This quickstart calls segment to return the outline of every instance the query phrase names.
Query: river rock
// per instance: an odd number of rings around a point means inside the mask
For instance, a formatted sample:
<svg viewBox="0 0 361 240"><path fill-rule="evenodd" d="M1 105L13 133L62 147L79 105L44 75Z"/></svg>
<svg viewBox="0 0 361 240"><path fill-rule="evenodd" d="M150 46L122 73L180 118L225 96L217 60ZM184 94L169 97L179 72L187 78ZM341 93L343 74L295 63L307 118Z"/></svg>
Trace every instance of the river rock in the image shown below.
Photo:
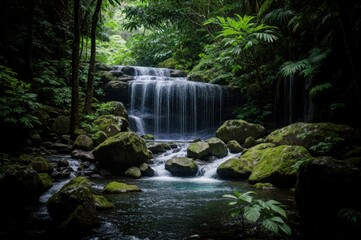
<svg viewBox="0 0 361 240"><path fill-rule="evenodd" d="M43 186L43 191L44 191L52 187L53 186L53 182L51 176L47 173L39 173L39 176L42 182Z"/></svg>
<svg viewBox="0 0 361 240"><path fill-rule="evenodd" d="M236 140L239 144L243 144L247 137L252 137L255 139L262 137L265 135L266 131L264 127L258 124L255 124L249 123L243 120L226 120L222 125L216 132L216 136L225 142L228 142L232 140Z"/></svg>
<svg viewBox="0 0 361 240"><path fill-rule="evenodd" d="M227 146L226 145L221 139L214 137L209 139L208 139L205 141L209 144L210 154L210 155L215 156L219 158L221 158L227 156L228 152Z"/></svg>
<svg viewBox="0 0 361 240"><path fill-rule="evenodd" d="M256 140L254 139L255 138L249 137L245 140L244 145L245 148L249 148L254 146L265 142L264 139L260 138Z"/></svg>
<svg viewBox="0 0 361 240"><path fill-rule="evenodd" d="M15 166L7 170L4 175L0 175L0 188L2 192L2 204L9 204L9 206L13 206L20 203L20 207L25 206L29 204L36 203L44 189L44 187L40 177L36 171L30 167L22 166Z"/></svg>
<svg viewBox="0 0 361 240"><path fill-rule="evenodd" d="M139 192L141 191L139 187L135 185L131 185L114 181L109 183L103 188L102 192L108 194L115 194L129 192Z"/></svg>
<svg viewBox="0 0 361 240"><path fill-rule="evenodd" d="M166 151L171 149L171 148L168 144L164 143L151 143L148 145L148 149L154 154L162 153Z"/></svg>
<svg viewBox="0 0 361 240"><path fill-rule="evenodd" d="M102 143L103 142L108 138L107 134L102 131L97 131L96 133L92 135L92 139L95 147Z"/></svg>
<svg viewBox="0 0 361 240"><path fill-rule="evenodd" d="M41 173L51 173L53 171L53 167L51 163L49 161L42 157L35 157L31 162L31 166L36 172Z"/></svg>
<svg viewBox="0 0 361 240"><path fill-rule="evenodd" d="M305 229L305 239L361 239L361 234L358 219L356 222L350 221L351 216L356 217L361 211L360 203L361 201L361 196L358 191L361 185L361 174L360 169L349 165L343 161L340 161L330 157L319 157L312 161L305 162L299 167L297 183L295 190L295 198L297 207Z"/></svg>
<svg viewBox="0 0 361 240"><path fill-rule="evenodd" d="M114 205L107 200L104 196L100 195L92 195L94 196L95 206L97 210L102 210L113 209L114 207Z"/></svg>
<svg viewBox="0 0 361 240"><path fill-rule="evenodd" d="M136 71L134 67L126 66L121 69L121 70L125 75L134 76L136 75Z"/></svg>
<svg viewBox="0 0 361 240"><path fill-rule="evenodd" d="M302 146L309 150L313 155L325 155L337 157L341 156L347 150L346 146L353 142L356 142L360 140L360 134L357 130L345 125L339 125L332 123L310 123L298 122L272 132L266 138L267 142L275 143L277 145L297 145Z"/></svg>
<svg viewBox="0 0 361 240"><path fill-rule="evenodd" d="M76 139L73 146L74 149L78 149L88 151L92 150L94 146L93 140L89 137L86 135L79 135Z"/></svg>
<svg viewBox="0 0 361 240"><path fill-rule="evenodd" d="M172 175L177 176L194 176L197 174L198 170L198 166L194 160L190 158L183 157L179 157L177 158L173 158L168 160L165 164L165 169L166 169L172 173Z"/></svg>
<svg viewBox="0 0 361 240"><path fill-rule="evenodd" d="M92 193L90 181L83 177L76 177L71 180L49 199L47 205L48 211L53 220L56 222L60 229L77 234L82 234L89 230L99 222L97 213L96 212L94 197Z"/></svg>
<svg viewBox="0 0 361 240"><path fill-rule="evenodd" d="M95 130L102 131L109 137L111 137L123 131L123 132L126 131L129 125L128 121L125 118L113 115L103 115L94 120L92 124Z"/></svg>
<svg viewBox="0 0 361 240"><path fill-rule="evenodd" d="M235 140L232 140L228 142L227 145L228 150L229 148L230 153L239 153L243 151L243 149L241 145Z"/></svg>
<svg viewBox="0 0 361 240"><path fill-rule="evenodd" d="M281 146L267 148L260 150L253 150L252 148L240 157L243 159L247 159L247 161L257 161L257 163L253 169L251 174L248 180L250 183L267 182L271 183L277 187L282 188L291 188L295 186L296 180L296 169L292 167L297 161L301 161L311 159L311 156L307 150L302 146L298 146L280 145ZM254 146L256 147L260 145Z"/></svg>
<svg viewBox="0 0 361 240"><path fill-rule="evenodd" d="M128 177L135 178L140 178L141 176L141 171L138 167L134 167L134 166L129 168L125 171L124 175Z"/></svg>
<svg viewBox="0 0 361 240"><path fill-rule="evenodd" d="M105 168L115 173L122 173L130 167L135 166L139 166L143 163L147 162L149 158L148 150L147 150L145 141L136 134L132 132L123 132L109 138L93 150L93 154L95 158L99 163L100 166Z"/></svg>
<svg viewBox="0 0 361 240"><path fill-rule="evenodd" d="M142 163L139 168L141 172L142 176L146 176L151 177L155 175L155 171L146 163Z"/></svg>
<svg viewBox="0 0 361 240"><path fill-rule="evenodd" d="M217 172L218 176L222 179L238 179L243 180L248 179L254 167L251 162L247 161L244 159L234 158L230 158L232 159L229 159L223 163L217 168Z"/></svg>
<svg viewBox="0 0 361 240"><path fill-rule="evenodd" d="M209 155L210 151L210 147L208 143L206 142L199 141L197 142L191 143L187 149L187 155L189 158L202 159L206 159Z"/></svg>

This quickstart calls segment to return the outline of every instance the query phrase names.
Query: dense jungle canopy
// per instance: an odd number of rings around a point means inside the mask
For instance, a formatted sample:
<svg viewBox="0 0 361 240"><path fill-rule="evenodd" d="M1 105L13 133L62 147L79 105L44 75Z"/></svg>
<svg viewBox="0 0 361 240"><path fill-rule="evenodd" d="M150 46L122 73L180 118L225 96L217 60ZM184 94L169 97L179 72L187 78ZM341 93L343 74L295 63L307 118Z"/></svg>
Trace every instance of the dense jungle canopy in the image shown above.
<svg viewBox="0 0 361 240"><path fill-rule="evenodd" d="M79 127L78 114L81 122L86 114L91 114L92 93L94 88L94 99L102 100L101 78L95 74L91 64L93 57L98 62L114 65L132 65L165 67L185 70L193 80L238 87L241 93L233 110L235 117L275 127L298 121L328 121L356 126L361 121L360 72L360 4L355 1L308 0L302 1L276 0L201 0L197 1L161 0L104 0L80 1L58 0L51 1L35 0L19 1L1 0L0 16L1 31L0 44L0 75L1 79L0 114L2 127L21 135L35 129L39 121L38 111L49 106L68 111L73 103L73 130ZM75 56L80 57L80 64L71 66ZM78 77L80 83L73 85ZM78 15L75 5L79 4Z"/></svg>

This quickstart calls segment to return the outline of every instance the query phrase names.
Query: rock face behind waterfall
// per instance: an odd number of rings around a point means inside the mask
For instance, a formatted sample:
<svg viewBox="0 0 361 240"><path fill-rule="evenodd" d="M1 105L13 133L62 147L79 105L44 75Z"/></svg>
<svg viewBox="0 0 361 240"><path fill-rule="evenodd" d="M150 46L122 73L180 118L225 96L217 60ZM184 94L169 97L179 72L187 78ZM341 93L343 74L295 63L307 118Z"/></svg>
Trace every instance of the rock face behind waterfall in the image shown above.
<svg viewBox="0 0 361 240"><path fill-rule="evenodd" d="M118 174L122 173L130 167L135 166L139 166L143 163L148 162L149 156L145 141L133 132L122 132L109 138L102 143L94 149L93 154L95 158L99 163L100 166L105 168L109 170L114 174Z"/></svg>

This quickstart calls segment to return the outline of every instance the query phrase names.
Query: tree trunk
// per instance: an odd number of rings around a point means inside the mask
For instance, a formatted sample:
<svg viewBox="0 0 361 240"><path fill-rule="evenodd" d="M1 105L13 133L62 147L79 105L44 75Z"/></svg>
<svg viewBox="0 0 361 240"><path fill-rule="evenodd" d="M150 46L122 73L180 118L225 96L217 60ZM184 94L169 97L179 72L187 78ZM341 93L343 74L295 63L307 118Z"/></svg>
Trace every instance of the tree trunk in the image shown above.
<svg viewBox="0 0 361 240"><path fill-rule="evenodd" d="M33 28L34 20L34 13L35 5L34 0L29 0L29 8L28 25L27 30L26 49L25 64L26 64L25 68L26 76L26 80L29 82L33 82L33 32L34 26Z"/></svg>
<svg viewBox="0 0 361 240"><path fill-rule="evenodd" d="M92 17L91 38L91 53L88 72L88 77L87 86L86 97L85 101L84 110L86 114L90 114L91 112L91 107L93 95L93 83L95 71L96 46L96 29L99 17L99 15L101 8L102 0L97 0L96 5L96 7L94 13Z"/></svg>
<svg viewBox="0 0 361 240"><path fill-rule="evenodd" d="M73 29L74 36L72 48L72 93L71 106L70 129L70 134L72 139L75 139L75 131L79 125L79 56L80 34L80 25L79 21L80 15L80 0L74 0L74 31Z"/></svg>

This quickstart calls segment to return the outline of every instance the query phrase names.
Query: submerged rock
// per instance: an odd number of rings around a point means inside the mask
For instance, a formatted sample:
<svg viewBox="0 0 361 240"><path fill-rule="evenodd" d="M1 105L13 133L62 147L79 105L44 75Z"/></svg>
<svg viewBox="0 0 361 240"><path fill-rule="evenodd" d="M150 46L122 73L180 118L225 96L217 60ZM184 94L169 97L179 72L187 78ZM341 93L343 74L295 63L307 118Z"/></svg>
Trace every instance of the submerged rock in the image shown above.
<svg viewBox="0 0 361 240"><path fill-rule="evenodd" d="M115 194L129 192L139 192L141 191L139 187L135 185L129 185L127 184L114 181L109 183L103 188L102 192L104 193L111 194Z"/></svg>
<svg viewBox="0 0 361 240"><path fill-rule="evenodd" d="M228 142L232 140L236 140L239 144L243 144L247 137L252 137L255 139L262 137L266 134L266 131L264 127L258 124L255 124L249 123L243 120L226 120L222 125L216 132L216 136L225 142Z"/></svg>
<svg viewBox="0 0 361 240"><path fill-rule="evenodd" d="M173 158L168 160L165 164L165 169L166 169L172 173L172 175L177 176L194 176L197 174L198 170L198 166L194 160L190 158L183 157L179 157L177 158Z"/></svg>
<svg viewBox="0 0 361 240"><path fill-rule="evenodd" d="M95 202L95 206L97 210L105 210L114 208L114 205L107 200L104 196L100 195L93 195L94 197Z"/></svg>

